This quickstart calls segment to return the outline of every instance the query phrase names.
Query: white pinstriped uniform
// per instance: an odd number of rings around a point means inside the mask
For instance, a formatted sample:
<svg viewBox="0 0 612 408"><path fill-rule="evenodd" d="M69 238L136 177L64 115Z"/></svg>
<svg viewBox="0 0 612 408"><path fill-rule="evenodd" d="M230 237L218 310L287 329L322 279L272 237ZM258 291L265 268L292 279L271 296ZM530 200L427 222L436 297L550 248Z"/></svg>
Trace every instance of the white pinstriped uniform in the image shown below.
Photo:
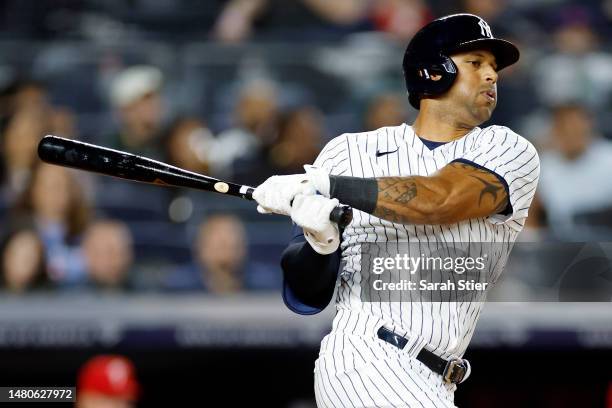
<svg viewBox="0 0 612 408"><path fill-rule="evenodd" d="M331 333L324 338L315 368L315 394L319 407L453 407L455 385L444 384L440 375L436 374L415 358L423 346L443 358L462 357L471 339L483 302L414 302L407 296L400 302L377 301L361 302L360 245L364 242L408 242L412 243L493 242L506 249L498 254L493 282L502 271L512 244L522 228L535 191L539 174L539 158L532 144L506 127L492 126L482 129L477 127L463 137L430 150L415 134L411 126L404 124L396 127L386 127L370 132L340 135L328 143L314 163L335 175L370 177L430 175L454 160L464 160L488 169L503 177L508 184L512 214L470 220L450 225L406 225L389 222L355 209L353 222L344 230L342 246L343 267L335 302L337 311ZM375 332L382 325L409 339L408 344L401 350L379 339ZM377 156L377 152L391 152Z"/></svg>

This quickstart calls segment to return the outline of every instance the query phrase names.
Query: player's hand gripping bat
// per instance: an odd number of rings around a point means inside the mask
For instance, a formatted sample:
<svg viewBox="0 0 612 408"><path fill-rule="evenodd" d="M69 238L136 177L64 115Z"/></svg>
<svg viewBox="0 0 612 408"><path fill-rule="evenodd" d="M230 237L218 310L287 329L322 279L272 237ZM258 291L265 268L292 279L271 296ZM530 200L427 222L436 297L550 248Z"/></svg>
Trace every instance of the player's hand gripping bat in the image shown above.
<svg viewBox="0 0 612 408"><path fill-rule="evenodd" d="M220 193L252 200L253 187L223 181L154 160L125 152L51 135L46 135L38 145L38 154L41 159L48 163L74 168L130 180L160 185L184 187ZM338 206L330 213L330 220L337 223L340 227L344 227L352 221L352 209L347 206Z"/></svg>

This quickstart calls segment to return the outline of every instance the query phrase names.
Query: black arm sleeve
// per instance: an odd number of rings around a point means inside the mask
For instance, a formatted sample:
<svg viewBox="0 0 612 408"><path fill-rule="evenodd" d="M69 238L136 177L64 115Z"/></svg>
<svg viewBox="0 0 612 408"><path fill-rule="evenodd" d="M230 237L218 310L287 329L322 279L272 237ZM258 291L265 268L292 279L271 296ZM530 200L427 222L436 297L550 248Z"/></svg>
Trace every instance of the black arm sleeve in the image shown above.
<svg viewBox="0 0 612 408"><path fill-rule="evenodd" d="M281 263L285 284L297 299L305 305L322 310L329 304L333 295L341 259L340 250L328 255L318 254L301 236L301 240L294 239L282 254Z"/></svg>

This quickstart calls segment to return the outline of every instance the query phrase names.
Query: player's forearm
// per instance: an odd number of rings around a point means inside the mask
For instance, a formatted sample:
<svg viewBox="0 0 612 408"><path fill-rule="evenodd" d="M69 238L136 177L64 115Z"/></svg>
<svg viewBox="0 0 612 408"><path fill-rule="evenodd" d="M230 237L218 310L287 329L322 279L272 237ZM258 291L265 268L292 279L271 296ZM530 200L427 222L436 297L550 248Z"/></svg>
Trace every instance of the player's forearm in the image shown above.
<svg viewBox="0 0 612 408"><path fill-rule="evenodd" d="M450 202L452 187L449 183L427 177L413 176L411 177L391 177L377 178L378 193L376 199L376 205L372 214L378 217L392 222L406 224L442 224L455 222L458 215Z"/></svg>
<svg viewBox="0 0 612 408"><path fill-rule="evenodd" d="M330 176L330 195L338 200L355 208L386 220L398 223L428 224L433 223L442 223L448 218L447 213L449 211L448 200L453 184L427 177L415 176L401 177L365 178L334 176Z"/></svg>
<svg viewBox="0 0 612 408"><path fill-rule="evenodd" d="M473 218L488 216L504 209L507 202L502 185L492 183L483 177L462 177L456 174L454 169L450 168L441 173L433 176L384 177L367 179L352 177L330 176L330 195L343 203L388 221L405 224L449 224Z"/></svg>

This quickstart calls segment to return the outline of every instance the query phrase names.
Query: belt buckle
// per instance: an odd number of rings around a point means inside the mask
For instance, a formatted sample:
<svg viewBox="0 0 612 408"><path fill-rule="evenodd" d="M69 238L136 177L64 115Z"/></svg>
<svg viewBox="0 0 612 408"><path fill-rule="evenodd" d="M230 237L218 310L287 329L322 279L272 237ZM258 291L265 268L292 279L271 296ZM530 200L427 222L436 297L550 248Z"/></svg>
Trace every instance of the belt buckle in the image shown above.
<svg viewBox="0 0 612 408"><path fill-rule="evenodd" d="M465 376L467 369L467 367L463 360L458 358L453 358L448 361L445 367L443 375L444 382L457 384L461 382Z"/></svg>

